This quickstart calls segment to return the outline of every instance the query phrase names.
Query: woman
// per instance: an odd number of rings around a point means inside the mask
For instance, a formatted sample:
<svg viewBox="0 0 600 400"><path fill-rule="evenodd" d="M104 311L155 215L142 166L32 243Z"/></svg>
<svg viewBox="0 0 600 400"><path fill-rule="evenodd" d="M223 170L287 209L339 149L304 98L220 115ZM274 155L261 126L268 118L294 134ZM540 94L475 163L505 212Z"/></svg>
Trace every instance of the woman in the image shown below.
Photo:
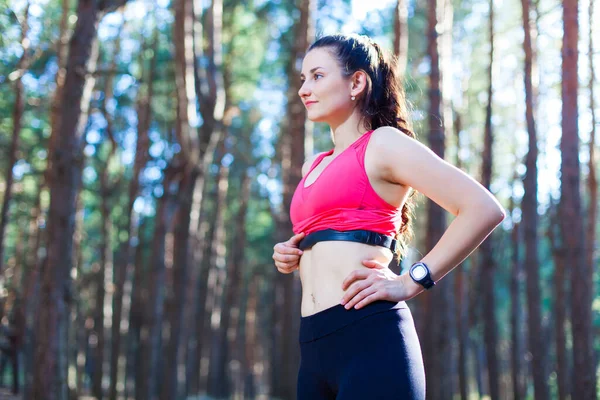
<svg viewBox="0 0 600 400"><path fill-rule="evenodd" d="M299 269L302 286L300 339L301 363L298 378L298 400L425 399L425 377L422 356L411 313L405 302L431 287L472 252L504 218L504 211L492 195L472 178L444 161L416 140L409 126L403 92L395 73L395 60L384 53L380 47L365 36L334 35L321 38L310 47L303 61L301 77L303 84L298 93L306 107L308 119L329 124L335 146L332 150L309 158L301 169L303 177L294 194L290 212L295 235L288 240L274 246L273 258L279 273L290 273ZM403 249L410 234L410 212L414 191L421 192L456 217L434 248L405 274L397 275L387 268L396 248Z"/></svg>

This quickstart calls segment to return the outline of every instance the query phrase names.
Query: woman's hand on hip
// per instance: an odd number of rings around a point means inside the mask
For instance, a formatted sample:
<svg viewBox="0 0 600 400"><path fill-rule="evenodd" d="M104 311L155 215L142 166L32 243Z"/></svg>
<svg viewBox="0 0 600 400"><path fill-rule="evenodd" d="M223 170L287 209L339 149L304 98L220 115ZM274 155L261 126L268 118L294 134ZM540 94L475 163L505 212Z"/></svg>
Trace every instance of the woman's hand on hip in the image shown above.
<svg viewBox="0 0 600 400"><path fill-rule="evenodd" d="M377 261L373 260L364 260L362 263L370 269L358 269L351 272L345 279L342 284L342 288L345 292L340 304L344 305L347 310L353 307L357 309L378 300L386 300L396 302L407 300L414 297L425 289L413 281L408 274L397 275L384 265Z"/></svg>
<svg viewBox="0 0 600 400"><path fill-rule="evenodd" d="M278 243L274 246L274 253L272 257L279 272L288 274L299 268L299 262L300 258L303 253L298 247L299 242L304 238L305 234L304 233L300 233L293 236L288 240L284 242Z"/></svg>

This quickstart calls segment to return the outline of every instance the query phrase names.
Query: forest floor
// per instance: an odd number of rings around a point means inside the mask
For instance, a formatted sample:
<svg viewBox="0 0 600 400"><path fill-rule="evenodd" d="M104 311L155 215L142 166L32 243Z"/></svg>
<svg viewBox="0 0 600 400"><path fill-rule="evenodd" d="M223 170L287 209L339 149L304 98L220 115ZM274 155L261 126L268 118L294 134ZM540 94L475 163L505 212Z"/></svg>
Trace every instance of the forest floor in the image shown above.
<svg viewBox="0 0 600 400"><path fill-rule="evenodd" d="M21 396L19 395L13 395L11 391L8 389L0 389L0 400L21 400Z"/></svg>

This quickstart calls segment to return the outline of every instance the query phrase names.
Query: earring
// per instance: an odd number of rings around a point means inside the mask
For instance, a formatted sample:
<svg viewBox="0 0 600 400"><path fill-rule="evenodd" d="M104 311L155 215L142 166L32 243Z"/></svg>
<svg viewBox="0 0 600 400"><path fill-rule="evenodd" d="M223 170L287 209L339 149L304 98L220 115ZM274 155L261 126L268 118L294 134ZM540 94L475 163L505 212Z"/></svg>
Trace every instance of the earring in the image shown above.
<svg viewBox="0 0 600 400"><path fill-rule="evenodd" d="M355 96L351 96L351 100L354 101L356 99Z"/></svg>

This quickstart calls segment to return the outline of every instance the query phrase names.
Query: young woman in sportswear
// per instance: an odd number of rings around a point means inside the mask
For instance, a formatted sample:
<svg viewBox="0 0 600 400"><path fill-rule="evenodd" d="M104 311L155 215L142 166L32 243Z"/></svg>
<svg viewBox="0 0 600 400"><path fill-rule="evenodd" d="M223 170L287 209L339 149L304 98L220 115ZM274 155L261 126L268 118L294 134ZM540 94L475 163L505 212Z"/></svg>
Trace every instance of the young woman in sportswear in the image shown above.
<svg viewBox="0 0 600 400"><path fill-rule="evenodd" d="M335 148L307 159L302 169L302 178L293 197L290 213L295 235L286 241L275 245L273 257L279 273L290 273L299 269L302 286L300 340L301 362L298 377L298 400L425 399L425 376L420 346L411 313L405 301L430 288L471 253L505 217L504 211L493 196L472 178L443 160L415 139L409 124L403 92L395 72L395 60L366 36L333 35L321 38L311 45L303 61L301 76L303 83L298 93L306 107L309 120L328 123ZM403 250L410 235L411 193L419 191L456 217L436 245L405 274L397 275L387 268L395 249Z"/></svg>

